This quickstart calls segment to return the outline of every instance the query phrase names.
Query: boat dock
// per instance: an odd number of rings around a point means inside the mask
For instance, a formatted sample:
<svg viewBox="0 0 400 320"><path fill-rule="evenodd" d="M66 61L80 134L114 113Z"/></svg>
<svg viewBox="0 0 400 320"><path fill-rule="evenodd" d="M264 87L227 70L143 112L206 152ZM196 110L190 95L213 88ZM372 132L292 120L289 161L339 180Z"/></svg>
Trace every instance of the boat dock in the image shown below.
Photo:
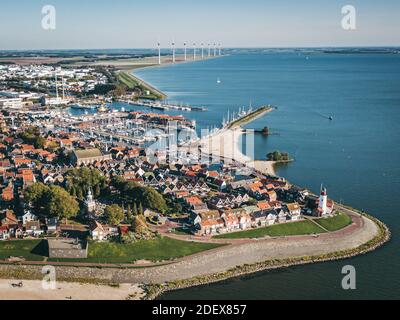
<svg viewBox="0 0 400 320"><path fill-rule="evenodd" d="M137 106L146 107L159 110L166 111L171 110L192 111L206 111L207 109L203 107L199 107L180 104L175 104L163 102L156 101L136 100L121 100L120 98L119 102L122 102Z"/></svg>
<svg viewBox="0 0 400 320"><path fill-rule="evenodd" d="M249 123L269 112L273 110L274 108L273 106L269 105L264 105L254 110L250 107L248 111L243 110L239 111L237 115L234 114L230 116L228 113L228 119L223 121L222 126L222 128L230 129L234 129Z"/></svg>

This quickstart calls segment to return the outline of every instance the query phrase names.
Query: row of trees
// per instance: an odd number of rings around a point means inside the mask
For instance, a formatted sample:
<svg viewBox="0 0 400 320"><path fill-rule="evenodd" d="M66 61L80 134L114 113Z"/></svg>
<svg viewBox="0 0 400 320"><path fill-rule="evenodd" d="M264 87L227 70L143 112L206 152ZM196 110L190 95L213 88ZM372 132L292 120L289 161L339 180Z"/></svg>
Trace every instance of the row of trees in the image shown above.
<svg viewBox="0 0 400 320"><path fill-rule="evenodd" d="M93 190L93 194L96 198L109 190L106 180L99 170L84 168L71 169L66 176L66 189L55 185L48 186L40 182L32 185L25 192L24 196L26 201L32 206L36 213L45 216L51 216L60 218L71 218L76 216L79 211L79 205L76 199L83 200L91 187ZM144 207L158 212L165 213L168 207L164 197L153 188L140 185L134 182L129 182L121 177L114 177L110 184L118 191L120 199L127 204L127 218L128 222L132 222L135 216L140 216L144 214ZM106 207L104 212L107 222L112 225L116 225L125 219L125 210L115 203Z"/></svg>
<svg viewBox="0 0 400 320"><path fill-rule="evenodd" d="M69 193L74 196L80 200L83 200L86 196L91 187L93 195L96 198L106 193L108 189L106 179L98 169L93 169L85 167L78 168L70 169L66 174L66 188Z"/></svg>
<svg viewBox="0 0 400 320"><path fill-rule="evenodd" d="M46 216L62 218L71 218L76 216L79 211L79 205L75 198L69 194L66 190L61 187L53 185L47 186L42 183L36 183L31 186L27 188L24 195L25 199L32 205L36 213Z"/></svg>
<svg viewBox="0 0 400 320"><path fill-rule="evenodd" d="M289 161L290 159L289 154L286 152L275 151L271 153L268 153L267 155L267 159L270 161Z"/></svg>

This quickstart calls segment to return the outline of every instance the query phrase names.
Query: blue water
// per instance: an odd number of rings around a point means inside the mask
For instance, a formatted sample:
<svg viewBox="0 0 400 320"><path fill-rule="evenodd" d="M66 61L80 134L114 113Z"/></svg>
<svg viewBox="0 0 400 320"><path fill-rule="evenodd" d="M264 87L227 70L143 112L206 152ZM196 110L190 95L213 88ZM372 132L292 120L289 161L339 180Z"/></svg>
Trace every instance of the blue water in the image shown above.
<svg viewBox="0 0 400 320"><path fill-rule="evenodd" d="M343 261L296 267L278 271L264 272L219 283L167 293L161 298L168 299L249 299L340 298L346 299L365 298L400 298L400 258L399 253L400 217L400 198L398 194L400 187L400 145L400 54L308 54L308 60L303 53L267 53L255 51L251 53L237 53L226 57L205 61L137 71L136 74L167 93L171 101L182 102L208 107L208 112L179 112L189 117L196 119L200 127L218 125L228 110L237 110L240 106L270 104L277 106L277 110L250 124L248 128L261 128L267 125L275 134L268 137L256 135L256 158L263 159L267 153L276 149L289 152L297 161L278 169L278 173L293 182L317 192L321 183L327 187L329 195L336 200L367 211L387 223L393 234L393 240L382 248L370 254ZM341 290L341 267L347 264L355 265L357 272L357 289L352 291ZM328 116L333 116L333 121L328 120Z"/></svg>

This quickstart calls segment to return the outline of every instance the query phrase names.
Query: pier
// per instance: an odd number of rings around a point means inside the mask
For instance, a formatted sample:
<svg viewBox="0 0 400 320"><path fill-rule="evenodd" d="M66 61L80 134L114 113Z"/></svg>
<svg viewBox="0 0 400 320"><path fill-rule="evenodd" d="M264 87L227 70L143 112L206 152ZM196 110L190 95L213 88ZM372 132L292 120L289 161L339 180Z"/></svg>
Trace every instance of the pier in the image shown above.
<svg viewBox="0 0 400 320"><path fill-rule="evenodd" d="M228 129L235 129L239 127L249 123L269 112L273 110L273 108L270 104L266 106L262 106L255 110L251 110L247 112L246 112L238 118L237 119L235 118L233 119L229 122L223 125Z"/></svg>
<svg viewBox="0 0 400 320"><path fill-rule="evenodd" d="M171 110L192 111L206 111L207 109L203 107L198 107L186 105L181 105L163 102L157 102L159 101L153 102L154 101L136 100L124 100L120 99L119 102L123 102L132 105L146 107L159 110L166 111Z"/></svg>

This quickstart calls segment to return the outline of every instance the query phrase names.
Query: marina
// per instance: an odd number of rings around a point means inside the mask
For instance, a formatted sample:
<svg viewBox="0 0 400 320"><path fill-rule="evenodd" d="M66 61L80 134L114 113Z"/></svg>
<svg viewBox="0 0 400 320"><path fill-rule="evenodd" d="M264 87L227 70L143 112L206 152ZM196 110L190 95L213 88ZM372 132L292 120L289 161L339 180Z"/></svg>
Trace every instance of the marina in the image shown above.
<svg viewBox="0 0 400 320"><path fill-rule="evenodd" d="M206 111L208 110L204 107L200 107L192 106L181 104L176 104L159 101L134 100L123 100L119 99L118 102L123 102L131 105L143 107L165 111L171 110L192 111Z"/></svg>

